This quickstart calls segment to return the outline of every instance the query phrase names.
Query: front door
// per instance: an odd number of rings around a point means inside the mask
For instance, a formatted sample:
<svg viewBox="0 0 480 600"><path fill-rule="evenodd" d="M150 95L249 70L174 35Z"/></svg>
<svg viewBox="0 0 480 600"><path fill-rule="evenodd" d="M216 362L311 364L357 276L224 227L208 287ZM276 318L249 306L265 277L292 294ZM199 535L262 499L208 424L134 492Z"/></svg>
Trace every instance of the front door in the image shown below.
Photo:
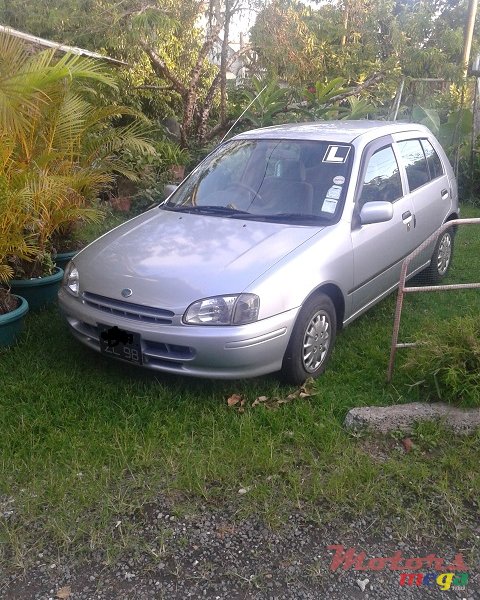
<svg viewBox="0 0 480 600"><path fill-rule="evenodd" d="M354 284L351 294L353 314L357 313L391 290L398 283L403 259L416 247L414 230L415 222L413 202L410 196L405 195L397 159L391 143L366 149L362 174L362 183L357 192L356 205L357 214L365 203L375 201L390 201L393 207L393 218L387 222L362 225L354 220L352 228L352 240L354 256Z"/></svg>

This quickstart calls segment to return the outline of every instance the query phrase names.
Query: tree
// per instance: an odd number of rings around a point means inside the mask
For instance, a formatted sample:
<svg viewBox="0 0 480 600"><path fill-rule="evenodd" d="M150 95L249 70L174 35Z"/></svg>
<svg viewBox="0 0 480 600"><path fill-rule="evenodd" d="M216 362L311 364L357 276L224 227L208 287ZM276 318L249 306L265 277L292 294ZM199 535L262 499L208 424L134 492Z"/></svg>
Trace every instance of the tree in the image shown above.
<svg viewBox="0 0 480 600"><path fill-rule="evenodd" d="M315 9L294 0L271 0L259 14L252 32L252 39L259 56L260 68L277 77L285 79L292 84L342 76L349 81L362 81L378 71L384 71L394 75L398 81L401 76L456 79L460 66L467 0L326 0Z"/></svg>
<svg viewBox="0 0 480 600"><path fill-rule="evenodd" d="M226 74L230 64L239 54L248 51L245 47L235 55L229 55L229 27L233 15L242 8L241 0L208 0L207 4L192 0L151 0L148 4L141 0L133 0L127 4L114 0L39 0L0 0L0 18L9 24L39 35L105 52L129 63L130 67L124 75L129 87L129 102L160 120L168 116L179 117L182 145L187 146L194 141L203 143L229 126L227 99ZM208 57L216 44L221 44L220 68L214 67Z"/></svg>
<svg viewBox="0 0 480 600"><path fill-rule="evenodd" d="M283 79L293 85L300 84L317 79L325 74L330 53L327 45L322 44L310 26L309 19L310 10L300 4L296 4L282 0L274 0L259 13L251 33L252 44L259 57L259 62L262 68L266 70L268 76L274 79Z"/></svg>

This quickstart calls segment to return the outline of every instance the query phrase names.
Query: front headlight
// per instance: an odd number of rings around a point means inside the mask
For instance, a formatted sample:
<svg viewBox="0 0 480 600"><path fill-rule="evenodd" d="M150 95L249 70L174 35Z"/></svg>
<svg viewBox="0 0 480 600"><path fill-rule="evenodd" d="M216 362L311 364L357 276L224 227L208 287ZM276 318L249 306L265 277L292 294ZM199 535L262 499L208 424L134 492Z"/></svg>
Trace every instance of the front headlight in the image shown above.
<svg viewBox="0 0 480 600"><path fill-rule="evenodd" d="M71 260L66 267L64 276L63 280L63 284L68 290L74 296L78 297L79 293L79 274L77 269Z"/></svg>
<svg viewBox="0 0 480 600"><path fill-rule="evenodd" d="M259 297L254 294L244 294L212 297L197 301L190 305L185 314L183 320L185 324L200 325L240 325L255 322L258 318L260 303Z"/></svg>

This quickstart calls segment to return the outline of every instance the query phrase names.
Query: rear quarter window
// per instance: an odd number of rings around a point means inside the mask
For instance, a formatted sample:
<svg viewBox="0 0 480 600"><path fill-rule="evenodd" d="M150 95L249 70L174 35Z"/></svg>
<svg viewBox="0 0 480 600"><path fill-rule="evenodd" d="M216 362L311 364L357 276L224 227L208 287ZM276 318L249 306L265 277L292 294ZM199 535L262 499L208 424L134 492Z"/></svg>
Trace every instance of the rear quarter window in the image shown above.
<svg viewBox="0 0 480 600"><path fill-rule="evenodd" d="M444 174L443 166L440 158L430 142L425 139L421 140L421 141L426 158L429 169L431 179L438 178Z"/></svg>

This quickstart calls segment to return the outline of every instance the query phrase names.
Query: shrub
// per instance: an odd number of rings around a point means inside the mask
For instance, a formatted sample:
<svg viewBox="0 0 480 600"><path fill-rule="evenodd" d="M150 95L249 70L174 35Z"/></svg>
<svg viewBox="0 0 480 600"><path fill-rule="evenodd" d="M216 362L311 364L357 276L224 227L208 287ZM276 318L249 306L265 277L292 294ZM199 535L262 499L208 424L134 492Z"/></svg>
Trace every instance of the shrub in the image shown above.
<svg viewBox="0 0 480 600"><path fill-rule="evenodd" d="M101 191L112 184L115 172L133 177L120 157L120 151L125 148L141 153L154 153L145 124L136 119L136 114L126 107L97 105L91 86L97 83L116 88L114 77L101 65L85 57L66 55L58 60L53 49L31 56L20 40L1 33L0 38L0 194L7 199L22 198L22 203L16 203L15 232L24 237L29 252L10 241L0 245L0 282L8 277L35 277L49 274L53 264L49 256L53 250L52 238L65 236L71 232L78 221L93 221L101 219L101 214L92 204ZM12 239L10 209L6 200L0 203L0 221L2 236ZM127 125L113 126L119 117L128 118Z"/></svg>
<svg viewBox="0 0 480 600"><path fill-rule="evenodd" d="M434 398L449 402L472 406L480 406L480 317L468 315L456 318L428 333L420 345L411 351L403 368L416 380L423 378L419 383L430 398Z"/></svg>

